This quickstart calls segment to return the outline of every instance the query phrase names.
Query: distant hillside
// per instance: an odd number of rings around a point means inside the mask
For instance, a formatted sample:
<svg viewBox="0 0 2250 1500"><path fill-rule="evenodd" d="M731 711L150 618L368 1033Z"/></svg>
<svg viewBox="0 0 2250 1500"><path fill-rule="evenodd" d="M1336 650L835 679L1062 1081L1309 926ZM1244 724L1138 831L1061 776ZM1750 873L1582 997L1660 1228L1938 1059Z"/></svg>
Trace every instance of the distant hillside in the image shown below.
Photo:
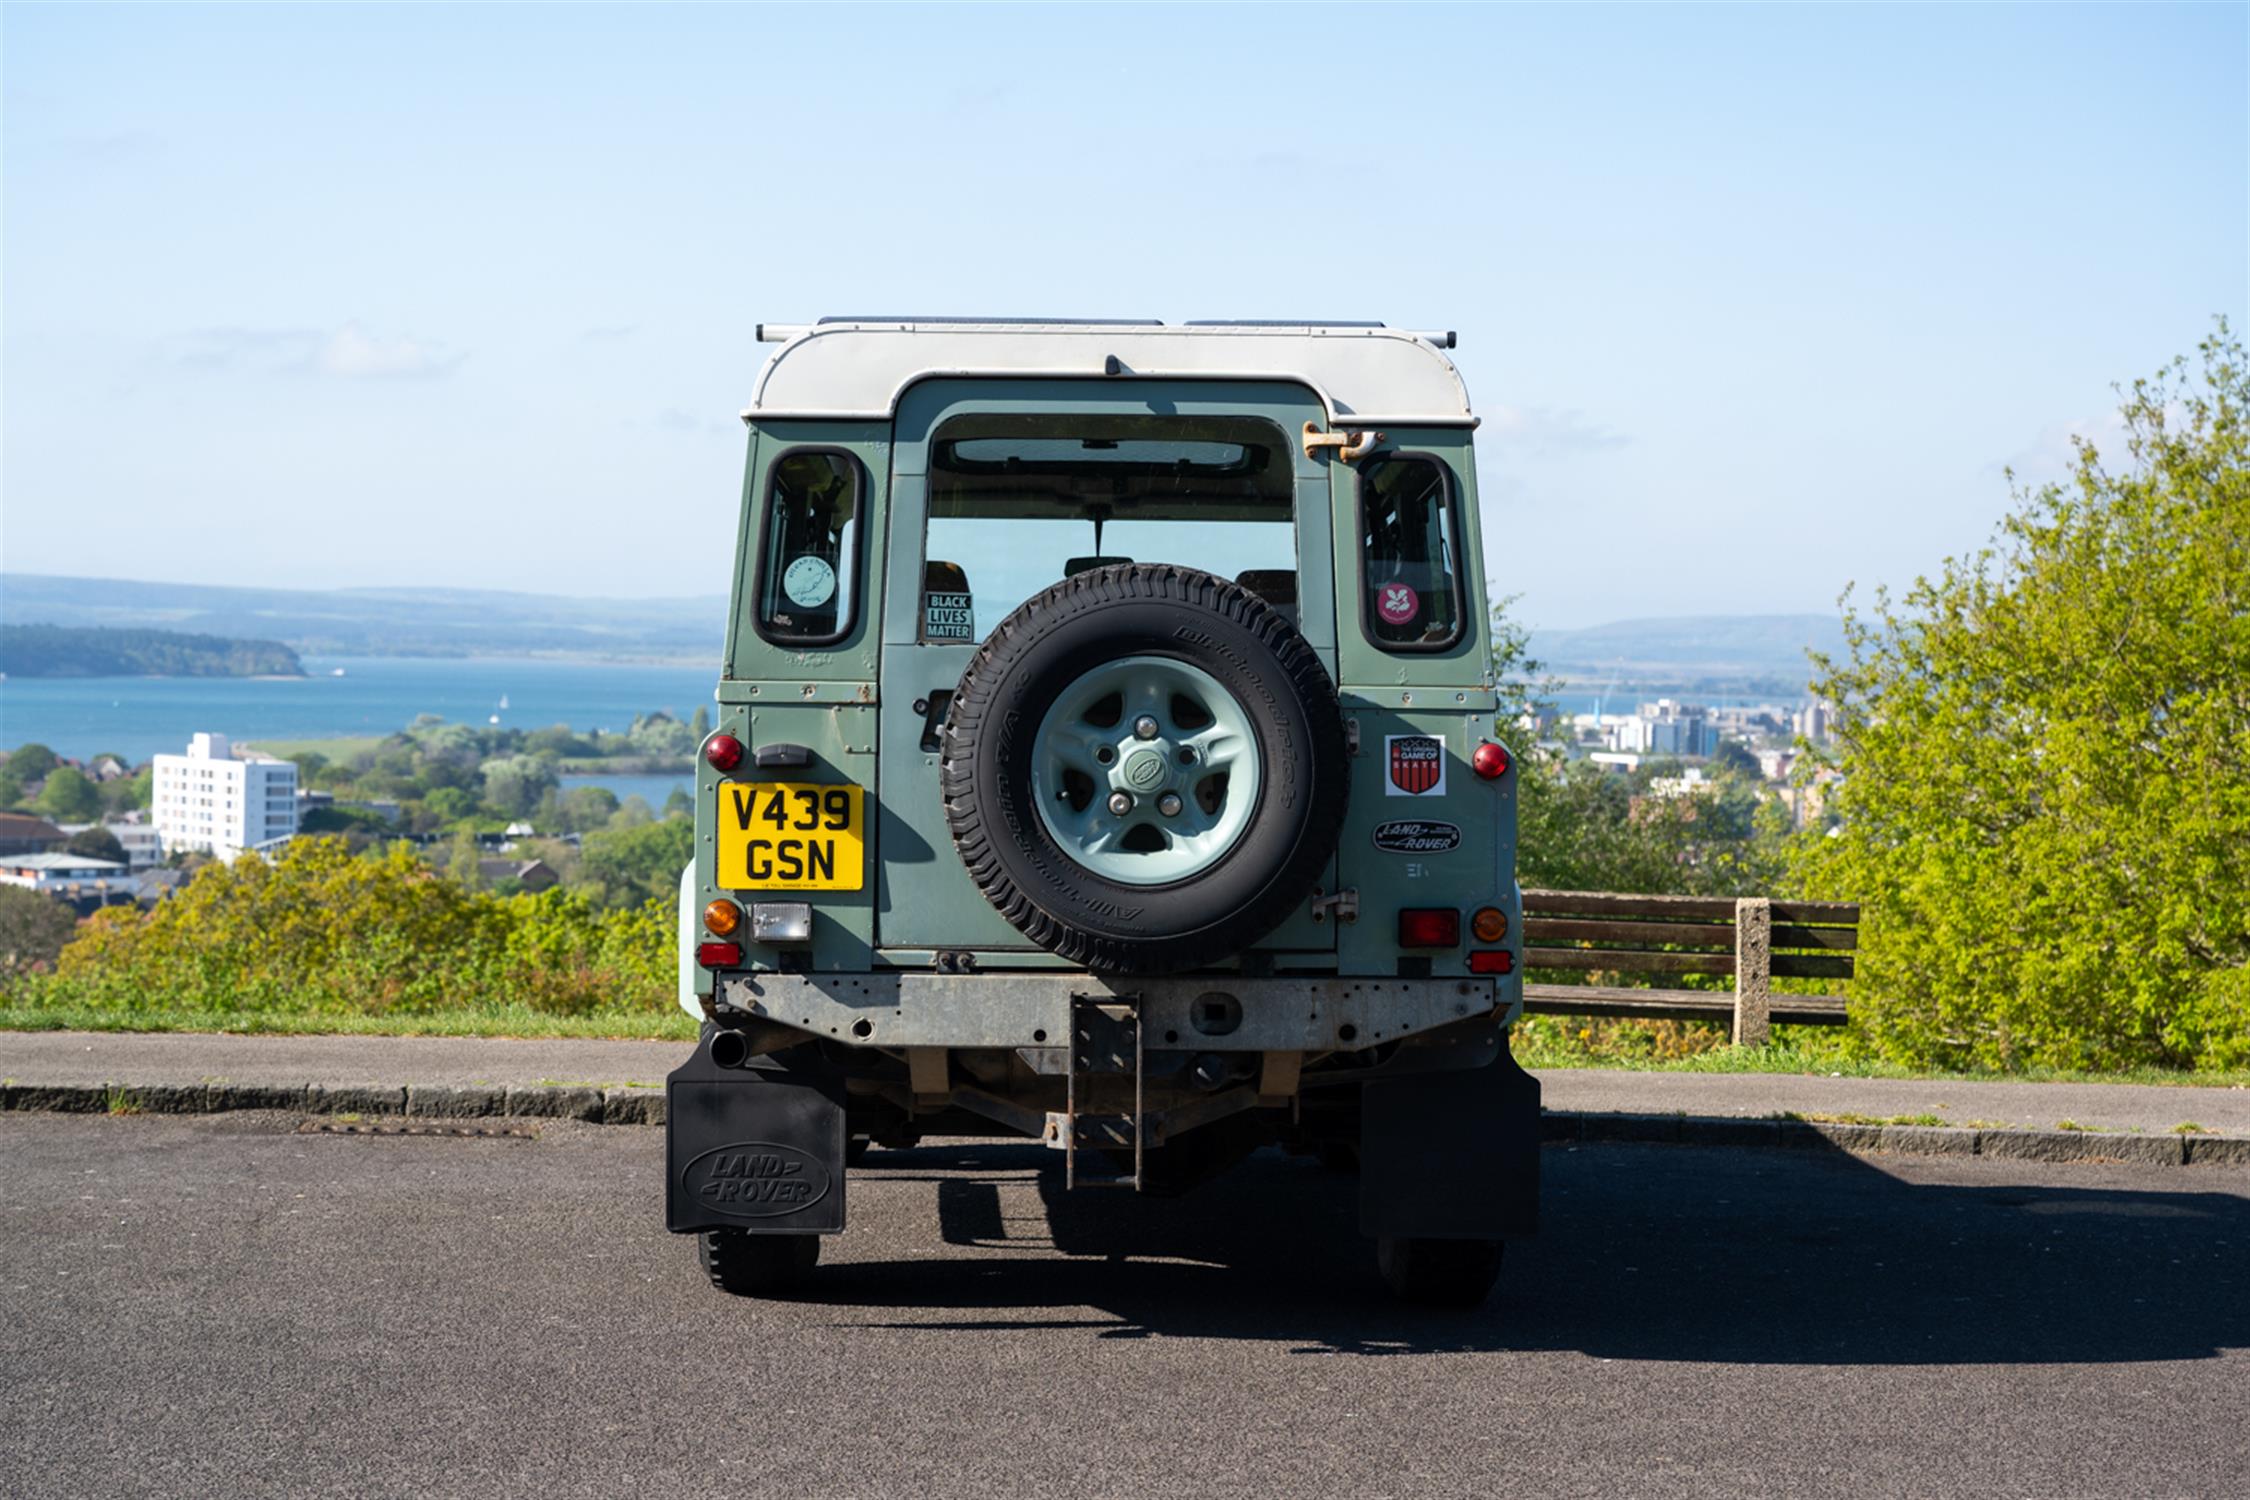
<svg viewBox="0 0 2250 1500"><path fill-rule="evenodd" d="M173 630L278 640L307 654L431 656L518 655L562 652L625 657L711 657L721 648L727 611L725 599L610 600L462 589L350 589L323 591L223 587L0 573L0 623Z"/></svg>
<svg viewBox="0 0 2250 1500"><path fill-rule="evenodd" d="M155 630L78 628L45 624L0 625L0 673L19 678L73 678L129 676L226 677L304 675L296 652L276 641L235 639Z"/></svg>
<svg viewBox="0 0 2250 1500"><path fill-rule="evenodd" d="M1806 651L1843 652L1842 624L1836 616L1805 614L1642 618L1573 630L1534 631L1529 649L1552 673L1573 681L1706 689L1725 688L1762 692L1802 692L1812 672Z"/></svg>

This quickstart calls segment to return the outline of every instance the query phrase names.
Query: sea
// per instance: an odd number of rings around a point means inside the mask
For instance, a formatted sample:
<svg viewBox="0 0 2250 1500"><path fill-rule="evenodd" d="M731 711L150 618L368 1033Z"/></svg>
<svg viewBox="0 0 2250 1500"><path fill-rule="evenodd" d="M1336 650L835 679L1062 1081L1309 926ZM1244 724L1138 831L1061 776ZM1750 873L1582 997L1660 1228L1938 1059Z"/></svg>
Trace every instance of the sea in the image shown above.
<svg viewBox="0 0 2250 1500"><path fill-rule="evenodd" d="M718 663L584 661L547 658L306 657L303 678L13 678L0 682L0 750L36 741L72 759L110 752L138 765L159 752L181 752L196 732L220 732L239 742L382 736L407 727L420 714L435 714L449 721L533 729L564 723L578 731L625 731L636 715L662 711L684 720L714 699ZM675 778L602 777L602 784L649 782L618 793L644 795Z"/></svg>
<svg viewBox="0 0 2250 1500"><path fill-rule="evenodd" d="M195 732L216 731L245 743L386 735L409 725L420 714L436 714L447 721L535 728L565 723L575 730L623 731L638 714L662 711L684 720L713 700L718 665L671 661L618 662L549 658L422 658L304 657L304 678L121 678L11 679L0 681L0 750L35 740L72 759L111 753L138 765L159 752L180 752ZM1561 711L1627 713L1653 690L1614 687L1604 694L1576 684L1555 695ZM687 785L683 777L603 776L570 781L608 785L622 798L638 794L659 807L673 785ZM1676 692L1670 695L1718 708L1777 700Z"/></svg>

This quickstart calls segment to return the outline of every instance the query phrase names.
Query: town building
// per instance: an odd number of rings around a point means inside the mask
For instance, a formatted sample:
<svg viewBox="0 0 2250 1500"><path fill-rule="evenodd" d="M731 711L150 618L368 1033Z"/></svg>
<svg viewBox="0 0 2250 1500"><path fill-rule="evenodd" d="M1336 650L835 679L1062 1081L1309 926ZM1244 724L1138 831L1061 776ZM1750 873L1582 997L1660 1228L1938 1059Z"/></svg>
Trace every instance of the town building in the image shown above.
<svg viewBox="0 0 2250 1500"><path fill-rule="evenodd" d="M1715 784L1701 767L1689 767L1677 776L1653 777L1648 781L1647 794L1651 797L1661 799L1673 799L1696 796L1713 789Z"/></svg>
<svg viewBox="0 0 2250 1500"><path fill-rule="evenodd" d="M1797 756L1793 750L1776 748L1760 749L1756 754L1761 777L1768 781L1782 781L1787 779L1796 762Z"/></svg>
<svg viewBox="0 0 2250 1500"><path fill-rule="evenodd" d="M298 829L296 765L255 751L235 752L224 734L197 733L184 755L159 754L154 759L152 814L164 853L206 852L223 859L286 842Z"/></svg>
<svg viewBox="0 0 2250 1500"><path fill-rule="evenodd" d="M63 830L45 819L30 815L15 813L0 813L0 857L44 853L59 849L68 837Z"/></svg>
<svg viewBox="0 0 2250 1500"><path fill-rule="evenodd" d="M558 873L544 861L536 859L484 858L478 861L480 878L488 884L496 885L511 882L524 892L536 894L553 888L560 880Z"/></svg>
<svg viewBox="0 0 2250 1500"><path fill-rule="evenodd" d="M1792 727L1796 735L1813 744L1827 744L1834 736L1835 711L1833 705L1817 700L1808 704L1793 716Z"/></svg>
<svg viewBox="0 0 2250 1500"><path fill-rule="evenodd" d="M127 855L130 868L137 873L160 864L163 858L162 840L157 828L138 812L106 821L101 826L117 839Z"/></svg>
<svg viewBox="0 0 2250 1500"><path fill-rule="evenodd" d="M1720 736L1706 709L1699 705L1686 705L1667 698L1640 705L1637 715L1618 723L1608 747L1614 751L1660 757L1703 757L1716 753Z"/></svg>
<svg viewBox="0 0 2250 1500"><path fill-rule="evenodd" d="M0 882L27 888L84 908L139 899L140 885L124 863L65 853L43 853L0 857Z"/></svg>

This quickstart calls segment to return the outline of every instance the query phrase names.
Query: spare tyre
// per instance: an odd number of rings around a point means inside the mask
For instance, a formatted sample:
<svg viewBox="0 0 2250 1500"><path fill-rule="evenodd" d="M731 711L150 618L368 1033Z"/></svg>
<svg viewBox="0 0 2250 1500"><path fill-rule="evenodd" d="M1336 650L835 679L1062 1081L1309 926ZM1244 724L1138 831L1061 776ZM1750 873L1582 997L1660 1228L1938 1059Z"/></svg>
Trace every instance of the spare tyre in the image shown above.
<svg viewBox="0 0 2250 1500"><path fill-rule="evenodd" d="M984 640L956 689L944 728L941 780L950 832L969 873L996 908L1034 943L1096 971L1142 973L1191 971L1243 952L1309 899L1336 847L1349 794L1342 719L1333 686L1308 644L1282 615L1244 587L1190 567L1122 563L1074 575L1023 604Z"/></svg>

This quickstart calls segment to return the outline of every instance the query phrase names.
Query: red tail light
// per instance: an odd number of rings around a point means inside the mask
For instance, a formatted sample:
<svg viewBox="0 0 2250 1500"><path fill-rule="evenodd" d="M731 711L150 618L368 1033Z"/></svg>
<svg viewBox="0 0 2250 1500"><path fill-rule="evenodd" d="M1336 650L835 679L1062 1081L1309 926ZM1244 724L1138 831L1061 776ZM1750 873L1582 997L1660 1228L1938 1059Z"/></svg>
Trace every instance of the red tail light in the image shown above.
<svg viewBox="0 0 2250 1500"><path fill-rule="evenodd" d="M703 756L710 765L723 773L733 771L742 761L746 749L739 739L727 733L717 733L709 737L704 743Z"/></svg>
<svg viewBox="0 0 2250 1500"><path fill-rule="evenodd" d="M1473 951L1467 959L1470 972L1480 974L1507 974L1513 971L1513 955L1508 949Z"/></svg>
<svg viewBox="0 0 2250 1500"><path fill-rule="evenodd" d="M1460 941L1460 913L1451 909L1402 909L1398 915L1398 941L1402 948L1456 948Z"/></svg>
<svg viewBox="0 0 2250 1500"><path fill-rule="evenodd" d="M740 966L743 951L740 944L733 942L705 942L699 944L696 951L698 965L708 969L720 969Z"/></svg>
<svg viewBox="0 0 2250 1500"><path fill-rule="evenodd" d="M1510 759L1505 748L1497 743L1487 741L1479 744L1472 756L1472 765L1477 775L1485 779L1496 779L1506 774L1510 766Z"/></svg>

